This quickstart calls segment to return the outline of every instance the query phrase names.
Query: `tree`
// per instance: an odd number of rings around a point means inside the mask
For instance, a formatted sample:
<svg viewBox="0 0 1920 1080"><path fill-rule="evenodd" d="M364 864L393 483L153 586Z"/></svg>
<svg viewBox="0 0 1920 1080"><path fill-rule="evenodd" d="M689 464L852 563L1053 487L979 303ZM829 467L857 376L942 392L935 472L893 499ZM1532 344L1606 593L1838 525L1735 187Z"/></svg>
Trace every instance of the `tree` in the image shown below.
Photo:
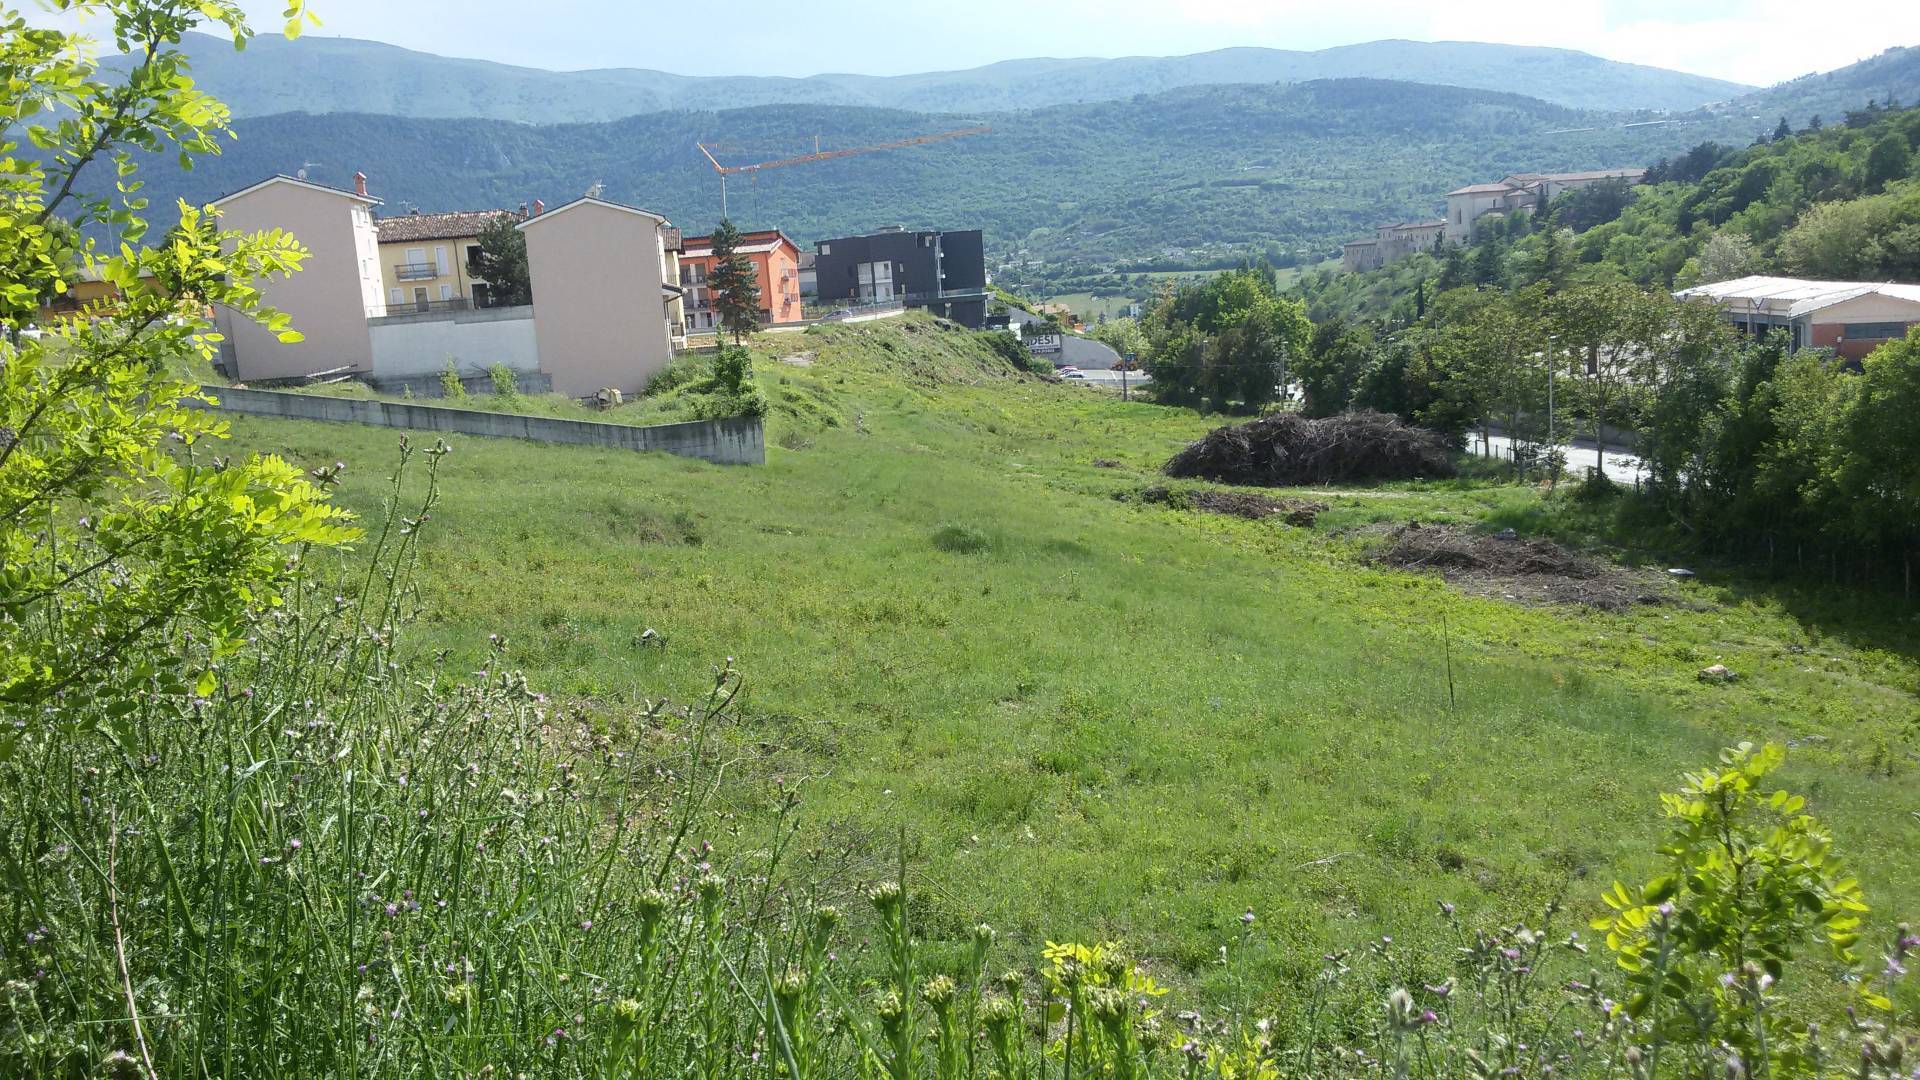
<svg viewBox="0 0 1920 1080"><path fill-rule="evenodd" d="M1295 366L1295 375L1302 388L1303 397L1302 412L1309 417L1331 416L1347 408L1361 380L1376 363L1372 335L1363 328L1336 319L1320 323L1314 329L1309 348Z"/></svg>
<svg viewBox="0 0 1920 1080"><path fill-rule="evenodd" d="M1689 276L1692 284L1707 284L1736 279L1753 273L1759 262L1754 246L1744 233L1731 230L1714 232L1702 247Z"/></svg>
<svg viewBox="0 0 1920 1080"><path fill-rule="evenodd" d="M1884 190L1888 184L1907 177L1912 168L1912 151L1905 137L1897 131L1887 133L1875 141L1870 148L1866 164L1865 186L1868 193L1876 194Z"/></svg>
<svg viewBox="0 0 1920 1080"><path fill-rule="evenodd" d="M723 328L732 335L736 345L758 328L760 297L752 261L737 250L741 235L729 219L723 219L711 239L714 267L709 277L714 306L719 314Z"/></svg>
<svg viewBox="0 0 1920 1080"><path fill-rule="evenodd" d="M1549 364L1571 358L1572 364L1562 368L1575 377L1563 381L1562 399L1579 406L1589 419L1588 429L1596 444L1595 469L1604 473L1607 424L1621 419L1623 396L1646 381L1653 350L1659 347L1666 325L1665 308L1673 302L1660 294L1649 294L1627 284L1602 284L1572 289L1553 297L1547 308L1548 330L1555 349Z"/></svg>
<svg viewBox="0 0 1920 1080"><path fill-rule="evenodd" d="M495 307L526 305L532 302L530 275L524 234L510 215L500 214L482 227L476 238L478 250L469 255L468 266L469 275L488 284L486 306Z"/></svg>
<svg viewBox="0 0 1920 1080"><path fill-rule="evenodd" d="M168 147L184 160L217 152L230 114L189 80L180 40L203 21L242 42L250 33L236 6L180 0L85 0L62 6L107 27L132 61L115 80L94 63L95 43L79 34L29 28L15 12L0 13L0 64L10 75L0 98L0 151L12 163L0 175L0 577L0 714L0 758L23 729L96 705L100 715L128 718L162 698L214 692L217 662L244 640L253 617L276 602L302 544L340 544L357 534L319 486L277 456L212 457L206 446L228 434L227 422L192 405L212 400L187 373L214 354L218 338L204 314L214 304L255 320L287 342L300 338L287 316L263 305L259 281L298 270L307 253L290 234L221 232L214 211L179 203L176 221L151 245L137 173L145 152ZM31 338L19 332L39 319L39 298L59 294L83 271L116 286L119 297ZM115 250L97 250L87 231L111 228L123 243ZM303 4L290 0L290 32L297 30Z"/></svg>
<svg viewBox="0 0 1920 1080"><path fill-rule="evenodd" d="M1771 141L1778 142L1790 138L1793 134L1791 126L1787 117L1783 114L1771 136Z"/></svg>

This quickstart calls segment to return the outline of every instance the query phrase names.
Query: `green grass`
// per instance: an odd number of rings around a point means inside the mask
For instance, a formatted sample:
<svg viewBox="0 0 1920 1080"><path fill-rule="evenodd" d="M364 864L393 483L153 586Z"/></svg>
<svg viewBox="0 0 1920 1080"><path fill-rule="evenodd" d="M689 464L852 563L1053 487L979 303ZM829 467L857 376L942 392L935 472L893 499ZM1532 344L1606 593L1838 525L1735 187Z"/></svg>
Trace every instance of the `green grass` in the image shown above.
<svg viewBox="0 0 1920 1080"><path fill-rule="evenodd" d="M1456 483L1314 494L1334 506L1314 531L1143 506L1115 498L1157 481L1158 464L1218 420L1020 377L964 335L916 318L770 337L756 345L756 378L769 403L767 467L729 468L662 456L462 438L440 472L445 495L422 541L427 619L412 647L478 662L496 631L537 687L605 716L700 686L726 656L746 671L740 807L751 815L757 781L802 782L809 839L880 875L902 833L927 907L918 924L938 941L987 919L1018 956L1052 940L1125 937L1172 981L1212 986L1214 949L1235 937L1243 909L1261 913L1256 974L1277 979L1312 971L1326 946L1424 926L1439 898L1474 916L1520 918L1557 893L1588 915L1605 879L1636 873L1656 831L1657 791L1739 738L1793 739L1787 778L1838 831L1885 923L1920 908L1911 736L1920 682L1913 624L1861 606L1803 620L1792 595L1708 579L1683 587L1688 604L1611 613L1522 607L1359 562L1352 527L1379 521L1509 521L1541 513L1531 489ZM238 443L310 463L349 461L343 500L373 508L397 433L335 425L236 418ZM1743 676L1732 686L1702 685L1694 673L1717 661ZM1443 941L1415 963L1442 964Z"/></svg>

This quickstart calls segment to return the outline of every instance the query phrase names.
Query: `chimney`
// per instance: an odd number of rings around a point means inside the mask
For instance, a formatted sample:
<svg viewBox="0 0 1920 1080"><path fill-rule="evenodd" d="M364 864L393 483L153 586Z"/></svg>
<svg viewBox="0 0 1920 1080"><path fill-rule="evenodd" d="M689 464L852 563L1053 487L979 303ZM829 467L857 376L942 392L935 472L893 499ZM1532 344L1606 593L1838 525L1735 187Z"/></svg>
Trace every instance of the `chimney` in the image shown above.
<svg viewBox="0 0 1920 1080"><path fill-rule="evenodd" d="M543 200L537 198L533 201L532 208L532 215L537 216L543 213L545 208Z"/></svg>
<svg viewBox="0 0 1920 1080"><path fill-rule="evenodd" d="M364 197L368 197L367 180L367 175L363 172L358 172L354 173L355 193L360 196Z"/></svg>
<svg viewBox="0 0 1920 1080"><path fill-rule="evenodd" d="M518 211L521 218L524 219L528 216L528 206L525 202L519 205Z"/></svg>

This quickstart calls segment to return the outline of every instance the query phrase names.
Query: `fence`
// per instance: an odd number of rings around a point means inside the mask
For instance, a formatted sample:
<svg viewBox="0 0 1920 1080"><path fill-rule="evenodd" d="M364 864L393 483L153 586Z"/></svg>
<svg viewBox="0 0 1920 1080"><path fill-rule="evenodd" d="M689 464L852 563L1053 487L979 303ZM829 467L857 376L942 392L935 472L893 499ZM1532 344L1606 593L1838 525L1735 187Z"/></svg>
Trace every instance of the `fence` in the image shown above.
<svg viewBox="0 0 1920 1080"><path fill-rule="evenodd" d="M359 424L403 429L513 438L551 443L597 446L666 453L722 464L765 464L764 431L760 417L745 417L650 426L625 425L373 400L340 398L272 391L209 386L202 388L216 400L219 411L250 415Z"/></svg>

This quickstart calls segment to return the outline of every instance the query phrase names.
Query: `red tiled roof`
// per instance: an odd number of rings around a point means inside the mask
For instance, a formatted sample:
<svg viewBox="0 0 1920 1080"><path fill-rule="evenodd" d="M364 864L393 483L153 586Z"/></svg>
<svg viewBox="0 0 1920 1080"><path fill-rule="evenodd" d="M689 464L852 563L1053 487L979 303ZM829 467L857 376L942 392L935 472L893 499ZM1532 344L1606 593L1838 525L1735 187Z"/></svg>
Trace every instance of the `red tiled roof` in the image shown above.
<svg viewBox="0 0 1920 1080"><path fill-rule="evenodd" d="M379 242L386 243L454 239L476 236L487 224L502 217L515 222L523 220L525 216L520 210L461 211L426 214L416 213L376 220Z"/></svg>

